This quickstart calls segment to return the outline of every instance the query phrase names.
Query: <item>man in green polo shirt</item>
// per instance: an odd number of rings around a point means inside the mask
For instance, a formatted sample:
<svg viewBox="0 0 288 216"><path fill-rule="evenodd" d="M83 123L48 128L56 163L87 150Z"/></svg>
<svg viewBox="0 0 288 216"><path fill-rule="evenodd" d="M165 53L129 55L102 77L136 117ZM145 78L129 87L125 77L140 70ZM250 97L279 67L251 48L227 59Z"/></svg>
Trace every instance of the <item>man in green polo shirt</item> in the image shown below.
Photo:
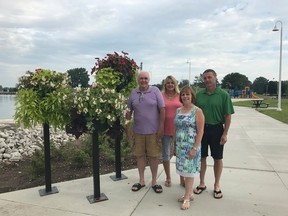
<svg viewBox="0 0 288 216"><path fill-rule="evenodd" d="M214 198L219 199L223 197L222 192L220 188L220 179L223 167L223 153L224 145L227 141L227 136L228 132L231 122L231 116L234 112L234 110L231 99L228 93L220 88L216 86L217 80L217 75L215 71L211 69L208 69L203 72L203 78L206 88L203 90L198 92L196 98L196 106L200 107L204 114L205 118L205 122L204 133L201 144L201 160L200 183L194 190L194 194L200 194L206 189L205 180L205 174L207 166L206 160L208 156L208 147L210 147L211 156L213 157L214 161L214 175L215 179L214 186Z"/></svg>

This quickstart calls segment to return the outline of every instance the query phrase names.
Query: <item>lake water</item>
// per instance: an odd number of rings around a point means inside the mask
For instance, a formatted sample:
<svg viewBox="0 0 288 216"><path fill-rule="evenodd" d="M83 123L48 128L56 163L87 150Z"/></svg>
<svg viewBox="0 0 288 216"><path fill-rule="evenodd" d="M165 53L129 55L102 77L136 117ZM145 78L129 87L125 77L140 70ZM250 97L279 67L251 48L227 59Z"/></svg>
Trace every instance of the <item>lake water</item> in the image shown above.
<svg viewBox="0 0 288 216"><path fill-rule="evenodd" d="M16 96L14 95L0 95L0 120L7 119L13 119L13 115L15 114L15 106Z"/></svg>

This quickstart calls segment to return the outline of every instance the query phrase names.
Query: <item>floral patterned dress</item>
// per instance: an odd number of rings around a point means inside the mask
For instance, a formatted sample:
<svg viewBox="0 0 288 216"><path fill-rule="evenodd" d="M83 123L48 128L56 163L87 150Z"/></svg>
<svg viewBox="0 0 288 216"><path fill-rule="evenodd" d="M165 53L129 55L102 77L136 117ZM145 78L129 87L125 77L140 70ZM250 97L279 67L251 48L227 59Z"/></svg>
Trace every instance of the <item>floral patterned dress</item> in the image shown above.
<svg viewBox="0 0 288 216"><path fill-rule="evenodd" d="M193 148L196 138L197 131L196 122L196 112L198 108L195 106L189 114L179 114L180 108L177 109L176 114L174 121L176 128L176 173L184 177L198 177L200 172L201 147L197 149L196 155L191 161L189 158L189 151Z"/></svg>

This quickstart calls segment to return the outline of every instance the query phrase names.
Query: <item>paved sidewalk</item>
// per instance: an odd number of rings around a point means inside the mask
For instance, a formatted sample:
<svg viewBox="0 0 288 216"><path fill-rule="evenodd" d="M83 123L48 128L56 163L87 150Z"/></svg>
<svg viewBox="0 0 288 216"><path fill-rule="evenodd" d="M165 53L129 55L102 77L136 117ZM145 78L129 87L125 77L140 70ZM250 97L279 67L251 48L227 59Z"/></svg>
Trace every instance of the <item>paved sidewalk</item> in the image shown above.
<svg viewBox="0 0 288 216"><path fill-rule="evenodd" d="M224 168L221 181L221 187L224 197L219 200L213 199L213 174L212 159L209 160L206 178L207 190L200 195L195 195L195 199L191 204L191 208L185 211L181 211L177 198L183 194L184 190L179 184L179 177L175 172L174 157L171 164L172 178L172 187L168 188L163 185L164 193L156 194L151 188L150 182L151 178L149 167L145 171L146 187L137 192L131 192L131 185L138 181L138 173L136 169L121 172L129 178L115 182L109 177L114 174L101 175L101 192L108 197L107 201L90 204L85 196L93 195L93 177L52 184L58 188L59 193L41 197L37 191L45 186L0 194L0 216L34 216L38 215L45 216L133 216L162 215L225 216L286 216L288 211L288 125L280 122L262 114L251 108L235 107L236 112L233 116L227 144L225 145L224 160ZM158 183L164 185L165 175L162 165L159 165L159 174ZM195 187L200 180L195 179Z"/></svg>

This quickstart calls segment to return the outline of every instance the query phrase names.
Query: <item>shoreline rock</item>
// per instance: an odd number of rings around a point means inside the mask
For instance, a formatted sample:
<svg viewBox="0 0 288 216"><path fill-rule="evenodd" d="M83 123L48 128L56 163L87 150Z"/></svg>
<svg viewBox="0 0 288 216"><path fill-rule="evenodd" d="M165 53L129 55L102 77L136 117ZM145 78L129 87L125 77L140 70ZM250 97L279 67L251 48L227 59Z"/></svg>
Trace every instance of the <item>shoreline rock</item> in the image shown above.
<svg viewBox="0 0 288 216"><path fill-rule="evenodd" d="M43 130L41 126L28 129L20 127L16 127L16 126L13 120L0 120L0 163L6 163L17 162L22 160L28 157L32 157L36 150L42 150L44 145L43 136ZM50 128L50 144L53 144L57 148L67 143L72 142L76 140L74 136L66 133L67 132L63 130Z"/></svg>

